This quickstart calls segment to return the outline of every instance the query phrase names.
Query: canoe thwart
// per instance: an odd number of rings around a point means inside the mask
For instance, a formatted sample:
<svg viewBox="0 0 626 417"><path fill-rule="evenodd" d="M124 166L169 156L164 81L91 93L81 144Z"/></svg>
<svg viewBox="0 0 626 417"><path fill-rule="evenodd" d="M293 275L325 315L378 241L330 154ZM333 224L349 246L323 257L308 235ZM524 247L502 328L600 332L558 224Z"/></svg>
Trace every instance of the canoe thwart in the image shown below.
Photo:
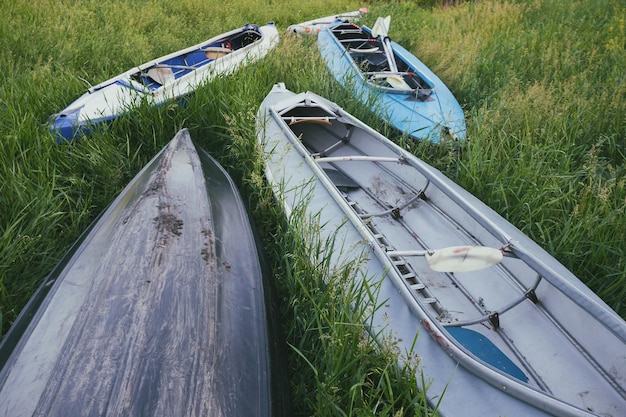
<svg viewBox="0 0 626 417"><path fill-rule="evenodd" d="M413 197L407 200L406 202L399 206L393 207L387 210L375 213L362 213L358 215L363 219L366 219L372 217L378 217L386 215L391 214L394 219L398 219L402 218L401 211L402 210L412 204L419 199L424 198L424 193L420 192Z"/></svg>
<svg viewBox="0 0 626 417"><path fill-rule="evenodd" d="M362 53L366 54L375 53L382 53L382 52L379 47L373 47L369 48L349 48L350 52L357 53Z"/></svg>
<svg viewBox="0 0 626 417"><path fill-rule="evenodd" d="M457 321L443 324L444 327L462 327L485 322L491 321L494 327L498 327L493 322L494 313L498 317L520 304L525 300L529 300L536 304L539 300L536 294L536 289L543 278L539 276L536 281L535 285L527 290L519 297L503 307L474 319L470 319L461 321Z"/></svg>
<svg viewBox="0 0 626 417"><path fill-rule="evenodd" d="M293 125L299 123L305 122L323 124L328 125L332 125L331 119L335 121L336 117L331 117L327 116L323 117L294 117L282 116L283 120L287 121L289 125Z"/></svg>

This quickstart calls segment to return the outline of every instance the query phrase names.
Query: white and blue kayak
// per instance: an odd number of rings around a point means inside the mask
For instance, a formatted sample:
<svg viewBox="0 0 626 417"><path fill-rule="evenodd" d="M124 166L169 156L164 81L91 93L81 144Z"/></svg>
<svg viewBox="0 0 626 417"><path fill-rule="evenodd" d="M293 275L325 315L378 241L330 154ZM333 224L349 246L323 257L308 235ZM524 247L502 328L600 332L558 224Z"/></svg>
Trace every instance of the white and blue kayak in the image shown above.
<svg viewBox="0 0 626 417"><path fill-rule="evenodd" d="M417 140L427 140L437 144L449 140L464 140L466 136L466 125L463 111L457 100L444 83L422 62L407 50L391 40L387 34L390 18L379 18L372 30L365 26L359 26L351 22L338 20L319 33L318 38L318 47L330 71L339 83L384 120L402 132Z"/></svg>
<svg viewBox="0 0 626 417"><path fill-rule="evenodd" d="M88 133L99 124L109 122L145 102L151 105L158 105L189 94L202 84L210 81L218 76L230 74L242 66L259 60L279 43L279 35L274 24L270 23L264 26L249 24L193 46L143 64L93 87L89 88L87 92L59 113L51 116L48 123L58 143L70 141Z"/></svg>
<svg viewBox="0 0 626 417"><path fill-rule="evenodd" d="M321 31L327 28L331 24L338 20L341 20L355 22L359 20L363 15L368 13L368 8L363 7L358 10L323 17L291 25L287 29L287 34L310 35L316 35Z"/></svg>
<svg viewBox="0 0 626 417"><path fill-rule="evenodd" d="M372 297L364 324L378 343L395 343L401 359L419 357L417 382L425 381L426 396L441 416L529 416L626 417L626 322L564 266L500 215L436 170L329 101L311 92L295 94L280 84L275 86L261 105L257 119L258 140L264 153L266 177L291 222L310 231L307 236L328 249L311 262L327 264L330 271L339 271L347 265L357 287L367 280Z"/></svg>

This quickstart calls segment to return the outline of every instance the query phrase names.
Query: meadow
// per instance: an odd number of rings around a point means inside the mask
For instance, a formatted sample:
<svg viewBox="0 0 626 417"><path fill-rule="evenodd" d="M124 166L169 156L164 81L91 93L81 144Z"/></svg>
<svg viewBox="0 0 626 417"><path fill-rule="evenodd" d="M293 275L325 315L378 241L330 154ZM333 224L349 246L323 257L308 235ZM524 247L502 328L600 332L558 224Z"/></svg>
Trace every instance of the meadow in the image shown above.
<svg viewBox="0 0 626 417"><path fill-rule="evenodd" d="M187 127L195 141L217 158L238 183L264 239L265 249L272 263L282 327L285 335L295 415L341 416L394 415L431 415L424 402L430 393L417 391L417 377L410 365L399 369L393 349L381 349L368 343L360 324L365 312L354 308L365 289L345 287L350 277L340 273L329 278L323 264L311 266L309 255L322 249L306 231L289 226L266 185L255 137L255 112L274 82L283 82L293 91L311 90L335 102L441 170L509 220L562 262L623 317L626 313L626 7L621 0L492 0L460 2L416 1L359 1L233 0L226 6L216 1L0 0L3 15L0 25L0 294L1 335L5 333L39 284L78 236L140 169L181 129ZM281 44L263 61L206 85L182 102L156 108L143 107L75 144L59 146L41 125L89 87L153 58L170 53L247 23L275 22L282 36L288 25L321 16L364 7L371 9L362 22L371 26L378 16L392 15L390 36L418 56L448 85L466 112L469 140L463 146L442 147L409 142L360 105L330 77L312 38L281 37Z"/></svg>

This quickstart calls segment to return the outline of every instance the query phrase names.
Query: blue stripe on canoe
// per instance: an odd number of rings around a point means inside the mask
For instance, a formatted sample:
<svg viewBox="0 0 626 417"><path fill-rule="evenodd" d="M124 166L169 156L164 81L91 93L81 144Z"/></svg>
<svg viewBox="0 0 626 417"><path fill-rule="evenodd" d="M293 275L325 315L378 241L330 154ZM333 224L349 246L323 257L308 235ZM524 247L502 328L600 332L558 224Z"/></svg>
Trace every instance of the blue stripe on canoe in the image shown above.
<svg viewBox="0 0 626 417"><path fill-rule="evenodd" d="M447 331L464 347L481 360L501 371L523 382L528 382L528 378L520 368L510 359L492 342L485 336L473 330L459 327L446 327Z"/></svg>

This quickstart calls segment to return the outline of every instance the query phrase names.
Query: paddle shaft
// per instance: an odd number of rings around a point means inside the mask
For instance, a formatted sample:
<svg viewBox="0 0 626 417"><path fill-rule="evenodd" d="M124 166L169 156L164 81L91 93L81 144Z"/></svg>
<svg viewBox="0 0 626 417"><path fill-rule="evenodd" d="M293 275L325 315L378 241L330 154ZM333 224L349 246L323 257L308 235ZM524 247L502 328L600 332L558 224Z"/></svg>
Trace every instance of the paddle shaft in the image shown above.
<svg viewBox="0 0 626 417"><path fill-rule="evenodd" d="M381 35L384 50L387 57L390 69L391 72L396 73L398 72L397 65L395 60L395 56L391 47L390 38L387 36L382 37Z"/></svg>

